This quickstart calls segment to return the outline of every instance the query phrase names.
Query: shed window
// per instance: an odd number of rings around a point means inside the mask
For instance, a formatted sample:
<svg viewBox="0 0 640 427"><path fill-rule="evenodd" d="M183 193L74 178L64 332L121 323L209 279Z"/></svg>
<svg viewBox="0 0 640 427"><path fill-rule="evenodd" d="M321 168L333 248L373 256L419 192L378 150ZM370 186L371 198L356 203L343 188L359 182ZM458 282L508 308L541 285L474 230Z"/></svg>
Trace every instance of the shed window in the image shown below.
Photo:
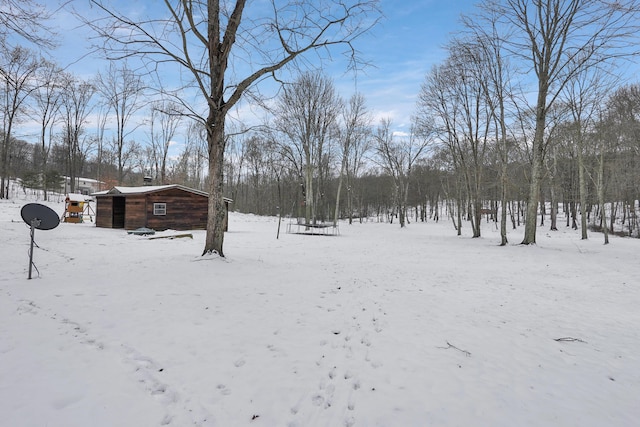
<svg viewBox="0 0 640 427"><path fill-rule="evenodd" d="M156 215L166 215L166 203L154 203L154 209L153 214Z"/></svg>

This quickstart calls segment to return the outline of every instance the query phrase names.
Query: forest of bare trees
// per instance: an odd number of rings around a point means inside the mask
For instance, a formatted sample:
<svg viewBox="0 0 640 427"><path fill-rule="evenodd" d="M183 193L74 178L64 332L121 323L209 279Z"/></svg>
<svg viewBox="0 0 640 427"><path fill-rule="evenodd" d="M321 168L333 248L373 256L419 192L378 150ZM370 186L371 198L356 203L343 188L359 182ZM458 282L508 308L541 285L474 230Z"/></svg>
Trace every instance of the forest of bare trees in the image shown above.
<svg viewBox="0 0 640 427"><path fill-rule="evenodd" d="M222 195L233 199L233 210L264 215L280 215L303 218L305 222L373 219L406 225L414 221L451 221L455 231L468 226L478 238L483 220L493 220L506 245L508 229L525 226L524 244L535 243L536 228L574 227L586 240L589 230L616 233L640 237L640 83L623 79L616 70L636 55L638 2L486 0L462 20L464 29L451 37L445 60L426 71L423 86L415 88L417 101L410 133L395 132L391 118L375 121L367 104L367 94L340 95L333 77L307 65L305 52L343 44L357 65L357 39L377 20L377 2L355 2L345 9L310 7L311 2L296 2L302 13L276 7L271 25L255 19L239 0L230 9L220 7L220 1L176 2L175 20L164 23L163 32L141 32L160 22L134 23L96 0L109 19L93 26L112 62L91 79L65 72L24 36L11 37L11 28L0 34L1 126L0 133L0 198L11 198L8 180L21 180L25 190L59 191L63 176L92 178L103 182L105 190L114 185L141 185L146 175L156 184L176 183L210 192L210 233L204 251L223 254L219 218ZM259 97L253 85L287 67L293 77L283 85L276 98L265 106L265 121L257 124L228 119L229 110L244 97ZM177 88L169 89L130 64L138 56L155 69L170 61L192 74ZM257 45L232 53L238 36L244 41L273 35L272 50ZM198 25L208 12L216 15L219 40ZM235 59L257 64L243 76L225 71ZM56 32L31 16L32 37ZM128 21L137 40L121 39L114 29ZM183 43L156 35L173 31L196 37ZM202 103L187 102L183 91L195 89ZM22 127L37 123L38 133L25 135ZM170 152L172 141L183 141L179 152ZM348 20L353 25L347 34L340 25ZM189 45L198 55L179 47ZM16 2L23 9L31 3Z"/></svg>

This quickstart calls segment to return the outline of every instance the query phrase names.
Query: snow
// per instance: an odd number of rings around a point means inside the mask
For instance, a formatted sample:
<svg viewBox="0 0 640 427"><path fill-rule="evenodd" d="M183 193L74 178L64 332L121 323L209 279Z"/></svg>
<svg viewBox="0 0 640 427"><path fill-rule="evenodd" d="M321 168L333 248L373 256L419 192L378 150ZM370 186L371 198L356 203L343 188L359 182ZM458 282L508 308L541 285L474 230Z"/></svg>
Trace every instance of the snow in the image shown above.
<svg viewBox="0 0 640 427"><path fill-rule="evenodd" d="M20 207L31 200L0 200L0 411L3 425L12 426L335 426L637 426L640 415L640 265L638 258L640 240L610 236L611 245L602 245L602 236L593 232L585 242L571 228L552 233L539 227L537 246L520 246L521 230L509 231L510 246L498 247L499 235L493 224L485 224L484 237L472 240L468 226L458 238L449 221L412 223L405 228L371 221L361 224L340 223L340 236L309 236L283 233L276 240L277 218L230 213L230 229L225 238L225 258L201 255L205 231L192 230L193 238L151 240L119 230L97 228L92 224L62 224L52 231L35 230L34 279L27 280L29 229L21 220ZM61 214L65 203L45 203ZM175 230L155 234L171 236Z"/></svg>
<svg viewBox="0 0 640 427"><path fill-rule="evenodd" d="M120 186L116 186L111 189L92 193L93 196L101 195L114 194L143 194L161 191L163 190L175 188L181 189L189 192L205 196L209 196L206 192L176 184L167 184L169 185L146 186L128 187ZM231 201L231 199L225 198L226 201Z"/></svg>
<svg viewBox="0 0 640 427"><path fill-rule="evenodd" d="M119 186L113 187L113 189L109 191L94 193L97 194L107 194L114 191L121 194L134 194L154 192L170 188L175 188L180 186L173 184L171 185L144 186L132 187L127 187Z"/></svg>

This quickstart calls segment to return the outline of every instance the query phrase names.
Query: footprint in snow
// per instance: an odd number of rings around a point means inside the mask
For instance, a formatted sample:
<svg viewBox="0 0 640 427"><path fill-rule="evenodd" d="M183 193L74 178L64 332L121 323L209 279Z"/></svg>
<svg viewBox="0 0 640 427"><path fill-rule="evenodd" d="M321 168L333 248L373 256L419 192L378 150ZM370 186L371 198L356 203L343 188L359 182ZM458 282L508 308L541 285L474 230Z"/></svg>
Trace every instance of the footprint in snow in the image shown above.
<svg viewBox="0 0 640 427"><path fill-rule="evenodd" d="M320 395L314 395L312 398L312 403L316 406L321 406L324 402L324 397Z"/></svg>
<svg viewBox="0 0 640 427"><path fill-rule="evenodd" d="M334 378L336 375L336 368L335 366L329 371L328 376L330 379L334 379Z"/></svg>
<svg viewBox="0 0 640 427"><path fill-rule="evenodd" d="M226 387L224 384L219 384L217 387L221 394L226 396L231 394L231 390L227 388Z"/></svg>

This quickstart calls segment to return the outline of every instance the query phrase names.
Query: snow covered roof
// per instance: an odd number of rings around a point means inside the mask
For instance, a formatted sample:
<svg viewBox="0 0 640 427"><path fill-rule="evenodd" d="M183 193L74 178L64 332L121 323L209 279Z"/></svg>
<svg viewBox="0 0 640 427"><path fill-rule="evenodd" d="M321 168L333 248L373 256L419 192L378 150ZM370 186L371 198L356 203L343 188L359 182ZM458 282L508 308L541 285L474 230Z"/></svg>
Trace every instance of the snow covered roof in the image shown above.
<svg viewBox="0 0 640 427"><path fill-rule="evenodd" d="M171 184L167 185L127 187L125 186L116 186L109 190L92 193L92 196L119 195L129 195L146 194L171 189L177 189L208 197L208 193L203 191L191 188L176 184ZM224 196L224 201L231 203L233 200Z"/></svg>
<svg viewBox="0 0 640 427"><path fill-rule="evenodd" d="M181 186L175 185L159 185L157 186L144 186L132 187L116 186L111 189L108 193L113 194L141 194L155 192L173 188L177 188ZM193 190L186 187L182 187L182 189L187 190ZM192 191L197 191L196 189Z"/></svg>
<svg viewBox="0 0 640 427"><path fill-rule="evenodd" d="M208 193L203 191L175 184L171 184L169 185L145 186L128 187L124 186L116 186L109 190L93 193L94 196L113 195L123 195L146 194L172 189L177 189L207 197Z"/></svg>

